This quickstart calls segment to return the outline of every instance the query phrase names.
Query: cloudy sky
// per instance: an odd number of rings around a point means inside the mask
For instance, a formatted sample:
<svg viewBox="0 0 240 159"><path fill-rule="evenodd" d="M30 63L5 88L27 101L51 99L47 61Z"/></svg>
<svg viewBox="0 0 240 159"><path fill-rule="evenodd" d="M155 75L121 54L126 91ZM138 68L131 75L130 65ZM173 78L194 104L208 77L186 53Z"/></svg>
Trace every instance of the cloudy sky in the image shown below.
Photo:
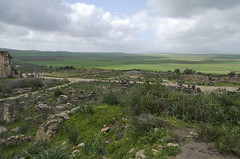
<svg viewBox="0 0 240 159"><path fill-rule="evenodd" d="M0 48L24 49L76 51L81 52L87 51L92 52L104 51L107 52L219 52L240 53L240 0L0 0Z"/></svg>

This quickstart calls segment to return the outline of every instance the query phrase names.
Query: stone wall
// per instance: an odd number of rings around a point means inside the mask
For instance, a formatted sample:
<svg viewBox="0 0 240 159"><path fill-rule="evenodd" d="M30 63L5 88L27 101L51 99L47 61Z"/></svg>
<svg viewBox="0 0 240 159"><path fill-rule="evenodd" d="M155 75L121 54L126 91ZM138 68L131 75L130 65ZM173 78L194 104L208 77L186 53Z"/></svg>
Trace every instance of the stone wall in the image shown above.
<svg viewBox="0 0 240 159"><path fill-rule="evenodd" d="M0 120L5 121L3 122L11 123L15 121L19 115L21 108L21 106L19 98L10 98L4 101L0 101Z"/></svg>
<svg viewBox="0 0 240 159"><path fill-rule="evenodd" d="M12 58L9 53L8 51L0 51L0 78L7 78L9 77L18 76L18 74L16 70L14 70L13 65Z"/></svg>

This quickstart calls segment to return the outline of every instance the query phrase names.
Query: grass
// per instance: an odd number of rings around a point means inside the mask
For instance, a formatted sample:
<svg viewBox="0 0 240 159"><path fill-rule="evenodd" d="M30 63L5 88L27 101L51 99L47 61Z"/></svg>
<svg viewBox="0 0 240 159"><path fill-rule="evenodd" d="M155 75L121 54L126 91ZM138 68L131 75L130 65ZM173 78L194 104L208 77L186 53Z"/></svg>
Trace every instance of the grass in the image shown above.
<svg viewBox="0 0 240 159"><path fill-rule="evenodd" d="M90 99L80 100L78 104L79 108L75 115L70 116L70 119L63 122L59 125L57 135L48 143L35 143L35 134L40 124L44 122L48 114L41 112L36 112L34 106L39 102L49 101L49 105L53 106L57 105L54 90L47 92L43 92L36 95L43 97L30 101L29 99L25 99L26 105L33 109L27 109L21 114L23 119L27 117L36 117L29 121L27 129L25 123L19 120L15 123L2 125L10 129L20 126L25 134L33 137L33 141L20 146L16 146L0 148L0 153L4 156L11 158L17 154L27 156L23 150L27 150L36 158L56 158L57 155L64 158L73 152L73 148L80 150L75 158L103 158L104 156L116 159L124 159L135 158L136 151L145 150L145 155L149 158L161 158L166 159L182 152L178 147L167 146L168 143L177 143L178 140L172 131L172 127L176 128L190 128L195 129L199 126L199 139L208 142L214 142L219 150L230 152L235 148L239 149L240 138L239 134L240 108L239 93L233 93L217 94L211 93L189 94L184 94L172 91L159 84L137 84L130 88L120 89L122 85L114 83L91 82L89 83L75 83L60 89L71 99L76 99L81 91L83 95L87 95L91 92L95 93L94 97ZM160 144L164 148L154 156L152 149L156 149ZM101 132L101 128L111 127L109 131L105 133ZM85 143L85 146L76 148L79 143ZM70 95L69 90L74 90L75 94ZM15 134L6 134L5 138ZM66 141L68 141L66 145L61 144ZM36 147L39 147L39 151L35 151ZM128 152L133 148L134 152Z"/></svg>
<svg viewBox="0 0 240 159"><path fill-rule="evenodd" d="M10 51L10 52L14 59L15 63L20 65L27 64L31 64L49 66L57 67L68 66L73 66L76 68L99 68L121 70L137 69L159 71L166 71L170 70L173 71L176 69L184 70L188 68L195 70L199 72L217 74L227 74L232 71L240 72L240 55L218 54L132 54L116 53L112 54L108 53L82 53L60 52L50 52L28 51Z"/></svg>

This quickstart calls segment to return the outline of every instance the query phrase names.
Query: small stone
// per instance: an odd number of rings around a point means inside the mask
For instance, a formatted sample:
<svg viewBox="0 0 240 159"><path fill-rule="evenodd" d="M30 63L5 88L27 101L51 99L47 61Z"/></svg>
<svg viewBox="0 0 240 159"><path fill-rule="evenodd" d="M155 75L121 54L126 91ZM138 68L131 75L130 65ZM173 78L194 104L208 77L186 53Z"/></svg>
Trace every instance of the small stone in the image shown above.
<svg viewBox="0 0 240 159"><path fill-rule="evenodd" d="M177 144L172 143L168 143L167 146L179 147L179 145Z"/></svg>
<svg viewBox="0 0 240 159"><path fill-rule="evenodd" d="M72 152L72 156L75 157L78 152L79 154L79 150L75 150Z"/></svg>
<svg viewBox="0 0 240 159"><path fill-rule="evenodd" d="M133 149L130 149L129 153L133 153L135 150L135 148L131 148Z"/></svg>
<svg viewBox="0 0 240 159"><path fill-rule="evenodd" d="M110 129L110 127L104 127L106 128L102 128L101 131L102 132L108 132Z"/></svg>
<svg viewBox="0 0 240 159"><path fill-rule="evenodd" d="M83 142L81 143L76 147L84 147L85 145L85 143Z"/></svg>
<svg viewBox="0 0 240 159"><path fill-rule="evenodd" d="M18 127L13 129L10 131L17 133L20 131L20 127Z"/></svg>
<svg viewBox="0 0 240 159"><path fill-rule="evenodd" d="M135 154L135 158L147 159L147 157L145 155L145 150L141 150L139 151Z"/></svg>

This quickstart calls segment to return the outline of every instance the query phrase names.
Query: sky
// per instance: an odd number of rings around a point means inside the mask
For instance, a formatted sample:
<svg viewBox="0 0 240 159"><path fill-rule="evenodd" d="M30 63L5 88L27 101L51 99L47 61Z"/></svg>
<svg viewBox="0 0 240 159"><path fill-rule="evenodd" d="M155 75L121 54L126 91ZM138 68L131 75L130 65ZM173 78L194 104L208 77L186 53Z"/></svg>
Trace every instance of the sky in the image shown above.
<svg viewBox="0 0 240 159"><path fill-rule="evenodd" d="M5 48L27 50L70 51L81 52L118 52L141 53L160 53L169 52L192 53L240 53L240 0L118 0L19 0L0 0L0 48Z"/></svg>

